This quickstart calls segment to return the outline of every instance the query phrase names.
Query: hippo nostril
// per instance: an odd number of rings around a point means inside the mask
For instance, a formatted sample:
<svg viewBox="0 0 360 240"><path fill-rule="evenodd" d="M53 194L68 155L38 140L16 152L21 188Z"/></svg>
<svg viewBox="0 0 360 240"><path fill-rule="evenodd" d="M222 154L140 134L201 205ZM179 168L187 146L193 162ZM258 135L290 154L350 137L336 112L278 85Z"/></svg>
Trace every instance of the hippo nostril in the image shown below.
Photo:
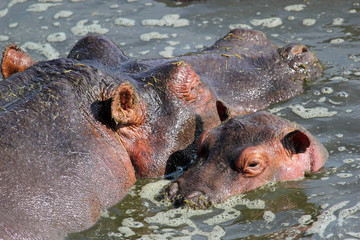
<svg viewBox="0 0 360 240"><path fill-rule="evenodd" d="M170 200L176 195L179 190L179 184L176 182L173 183L172 182L168 189L168 197Z"/></svg>
<svg viewBox="0 0 360 240"><path fill-rule="evenodd" d="M190 199L200 197L198 196L202 195L202 193L198 191L193 191L195 192L191 192L186 198L186 199Z"/></svg>
<svg viewBox="0 0 360 240"><path fill-rule="evenodd" d="M304 46L300 44L295 46L291 49L293 56L294 56L298 54L305 53L303 52L308 52L308 49Z"/></svg>

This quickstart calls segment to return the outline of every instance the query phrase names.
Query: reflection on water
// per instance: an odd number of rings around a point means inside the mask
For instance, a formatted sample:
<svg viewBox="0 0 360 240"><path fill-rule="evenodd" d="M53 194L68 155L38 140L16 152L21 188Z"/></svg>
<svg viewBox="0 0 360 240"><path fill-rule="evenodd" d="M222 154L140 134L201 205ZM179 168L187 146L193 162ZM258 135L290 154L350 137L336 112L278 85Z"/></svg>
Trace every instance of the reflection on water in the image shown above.
<svg viewBox="0 0 360 240"><path fill-rule="evenodd" d="M275 239L302 237L314 239L327 238L331 239L360 238L360 196L359 192L360 164L360 51L360 1L284 1L216 0L191 3L175 3L170 1L134 0L121 1L73 0L52 0L42 1L12 0L0 2L0 48L4 49L8 42L18 43L36 59L48 59L65 56L80 37L90 33L103 34L113 40L131 57L140 58L170 57L197 50L209 45L235 27L246 27L263 31L273 42L279 45L294 41L307 45L315 52L326 68L324 75L316 81L307 83L305 94L272 107L267 110L301 124L312 132L329 150L330 156L322 172L308 176L301 181L271 185L236 198L211 210L193 211L175 209L164 203L159 203L151 198L164 183L151 179L138 181L132 192L122 202L105 212L94 227L82 233L70 235L69 239L206 239ZM141 191L144 185L147 191Z"/></svg>

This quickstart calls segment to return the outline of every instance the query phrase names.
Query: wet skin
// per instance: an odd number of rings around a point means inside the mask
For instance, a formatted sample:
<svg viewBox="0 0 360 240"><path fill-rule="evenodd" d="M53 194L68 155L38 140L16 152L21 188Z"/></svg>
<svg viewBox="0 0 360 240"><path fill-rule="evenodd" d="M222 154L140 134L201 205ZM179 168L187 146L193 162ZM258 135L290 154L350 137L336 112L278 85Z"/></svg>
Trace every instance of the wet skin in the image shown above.
<svg viewBox="0 0 360 240"><path fill-rule="evenodd" d="M253 30L243 29L234 29L212 46L203 50L199 53L190 54L175 58L176 60L188 62L199 76L202 82L207 84L215 94L217 99L223 102L231 111L231 115L247 114L265 108L271 104L287 100L303 92L303 87L304 81L320 76L322 72L322 66L313 52L303 45L294 43L291 43L280 48L270 42L262 32ZM161 62L170 60L152 60L148 61L136 61L144 70ZM131 62L124 65L125 70L135 64Z"/></svg>
<svg viewBox="0 0 360 240"><path fill-rule="evenodd" d="M252 190L270 182L283 181L302 178L305 173L318 171L324 164L328 156L326 149L306 130L299 125L265 112L259 112L244 116L238 116L225 121L219 126L211 130L206 131L199 140L197 158L185 173L164 189L163 196L171 200L176 207L185 205L196 208L206 208L215 203L221 202L232 196Z"/></svg>
<svg viewBox="0 0 360 240"><path fill-rule="evenodd" d="M195 127L200 120L203 129L209 129L221 123L217 111L228 103L232 110L226 110L227 115L252 111L266 106L270 103L283 100L301 92L303 80L309 76L317 76L320 71L317 59L307 50L295 48L278 49L267 41L260 32L245 30L235 30L213 46L198 54L193 54L172 59L137 61L130 59L111 41L99 36L89 36L79 41L70 52L68 58L34 63L27 55L18 56L19 51L14 47L3 60L2 69L6 69L9 77L0 82L0 129L1 175L0 184L3 190L0 200L5 203L0 212L0 236L13 239L42 237L49 239L61 238L68 232L79 231L89 227L97 220L100 211L118 202L127 192L138 177L154 177L163 175L169 158L173 153L186 148L195 140ZM275 69L282 70L277 78L268 77L261 78L261 74ZM237 93L238 97L231 101L225 96L226 90L229 95ZM243 96L254 97L254 103L250 103ZM308 62L307 68L301 67L303 58ZM230 88L220 88L217 84L225 84ZM270 59L275 63L270 68ZM263 102L259 95L268 100ZM289 88L290 93L282 95ZM26 68L18 67L24 63ZM21 59L18 64L14 59ZM296 63L295 58L302 60Z"/></svg>
<svg viewBox="0 0 360 240"><path fill-rule="evenodd" d="M303 92L303 85L305 81L320 76L322 72L322 66L315 54L302 44L290 43L280 48L270 42L262 32L248 29L234 29L212 46L198 53L192 53L171 59L139 60L132 60L123 54L116 56L118 51L113 51L110 58L104 55L101 51L108 46L99 47L96 41L86 38L79 41L74 49L69 55L74 59L85 60L90 57L103 55L101 62L119 72L126 73L143 72L165 63L177 61L189 63L198 75L203 83L207 84L215 94L217 99L225 103L231 110L231 115L245 114L257 111L275 103L287 100ZM116 57L116 61L110 60ZM92 53L87 53L88 49ZM108 54L111 50L106 50Z"/></svg>
<svg viewBox="0 0 360 240"><path fill-rule="evenodd" d="M22 72L15 74L0 82L0 131L1 135L0 146L1 157L0 164L2 194L0 196L0 201L4 203L0 211L0 236L6 239L58 239L64 237L66 233L83 230L93 225L98 218L101 210L105 209L118 202L128 191L138 177L149 177L162 176L165 171L166 163L172 153L185 148L194 141L196 118L194 107L202 108L197 99L205 99L203 107L208 108L207 101L212 99L204 84L196 83L199 79L187 63L165 64L145 73L123 74L114 71L94 55L94 59L81 62L70 58L39 62ZM116 61L120 50L113 48L110 53L103 52L108 56L107 62ZM101 38L93 38L99 44L113 44ZM111 54L115 50L119 52L111 60Z"/></svg>

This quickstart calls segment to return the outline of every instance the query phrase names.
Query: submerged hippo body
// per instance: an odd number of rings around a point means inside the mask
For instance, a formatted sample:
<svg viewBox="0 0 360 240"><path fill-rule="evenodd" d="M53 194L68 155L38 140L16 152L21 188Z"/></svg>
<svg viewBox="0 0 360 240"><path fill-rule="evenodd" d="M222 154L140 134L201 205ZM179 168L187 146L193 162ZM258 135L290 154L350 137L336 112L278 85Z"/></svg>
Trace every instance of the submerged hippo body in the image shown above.
<svg viewBox="0 0 360 240"><path fill-rule="evenodd" d="M192 207L203 208L222 201L234 195L252 190L269 182L292 180L302 178L305 173L316 172L322 167L328 156L326 149L306 130L299 125L288 121L266 112L258 112L244 116L237 116L226 121L221 125L204 133L199 142L197 158L187 171L175 181L165 188L163 195L173 202L175 206L187 205Z"/></svg>
<svg viewBox="0 0 360 240"><path fill-rule="evenodd" d="M260 32L247 30L235 30L210 48L197 55L189 55L171 59L136 61L130 59L112 42L102 37L96 36L85 37L77 43L66 58L35 63L25 55L17 55L18 50L13 48L4 59L2 65L9 77L0 82L0 154L0 185L2 189L0 200L3 204L0 210L0 237L7 239L54 239L63 237L66 233L83 230L91 226L98 218L100 211L118 202L134 183L137 177L156 177L164 174L169 156L185 148L194 141L195 128L201 121L200 128L209 129L221 123L217 111L227 104L234 109L226 114L253 111L274 102L284 100L302 91L303 78L317 75L319 71L318 62L310 52L279 49L269 43ZM282 68L282 76L275 78L268 77L261 78L261 74ZM254 97L255 103L251 103L241 96ZM232 103L225 93L236 96ZM289 94L277 94L293 88ZM236 52L244 46L245 52ZM303 59L308 57L307 62L303 64ZM263 102L259 96L268 100ZM275 63L271 69L271 60ZM280 92L275 91L280 86Z"/></svg>

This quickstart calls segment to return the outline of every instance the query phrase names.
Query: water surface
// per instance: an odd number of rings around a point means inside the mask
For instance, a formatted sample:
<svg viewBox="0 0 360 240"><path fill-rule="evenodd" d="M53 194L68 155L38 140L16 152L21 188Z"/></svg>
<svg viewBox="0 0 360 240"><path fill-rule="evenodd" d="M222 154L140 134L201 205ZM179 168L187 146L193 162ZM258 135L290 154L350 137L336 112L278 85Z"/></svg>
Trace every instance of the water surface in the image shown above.
<svg viewBox="0 0 360 240"><path fill-rule="evenodd" d="M170 1L134 0L121 1L71 0L13 0L0 2L0 49L4 49L9 42L15 42L24 48L36 59L43 60L66 56L78 39L90 33L102 34L113 40L130 56L136 58L147 58L170 57L196 51L211 45L233 28L241 26L263 31L272 42L280 46L290 42L301 42L315 52L326 68L324 75L317 80L307 83L305 93L286 102L272 106L266 110L301 124L313 133L329 150L330 156L321 172L308 176L303 180L269 185L234 199L213 209L200 211L179 210L153 200L154 196L165 182L154 179L140 180L124 200L104 213L96 225L87 231L70 235L69 239L258 239L280 239L300 237L307 239L360 239L360 182L360 93L360 2L344 0L309 1L219 0L175 4Z"/></svg>

